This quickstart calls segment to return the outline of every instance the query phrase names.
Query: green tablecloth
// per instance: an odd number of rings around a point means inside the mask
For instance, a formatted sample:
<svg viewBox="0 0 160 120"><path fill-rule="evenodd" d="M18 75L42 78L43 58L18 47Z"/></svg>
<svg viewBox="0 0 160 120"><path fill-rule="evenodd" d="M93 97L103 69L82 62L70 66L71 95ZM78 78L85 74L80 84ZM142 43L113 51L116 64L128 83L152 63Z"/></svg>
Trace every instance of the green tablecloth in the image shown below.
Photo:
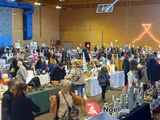
<svg viewBox="0 0 160 120"><path fill-rule="evenodd" d="M35 115L44 113L49 111L50 105L50 100L49 99L51 95L55 95L60 89L59 87L57 88L46 88L45 90L39 91L39 90L31 92L32 93L28 93L27 97L29 98L42 109L41 110L39 113L35 114Z"/></svg>

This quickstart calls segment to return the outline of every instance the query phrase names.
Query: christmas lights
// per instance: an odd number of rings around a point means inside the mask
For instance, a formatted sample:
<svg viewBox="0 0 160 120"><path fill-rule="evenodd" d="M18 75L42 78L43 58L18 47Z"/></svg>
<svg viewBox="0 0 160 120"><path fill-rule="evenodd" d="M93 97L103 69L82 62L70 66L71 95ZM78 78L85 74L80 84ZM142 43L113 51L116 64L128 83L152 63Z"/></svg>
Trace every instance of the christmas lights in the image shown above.
<svg viewBox="0 0 160 120"><path fill-rule="evenodd" d="M155 38L153 34L151 33L149 29L150 29L151 25L152 24L142 24L143 28L144 26L144 31L139 37L135 39L132 43L133 44L138 41L146 34L148 34L153 40L159 44L160 44L159 40Z"/></svg>

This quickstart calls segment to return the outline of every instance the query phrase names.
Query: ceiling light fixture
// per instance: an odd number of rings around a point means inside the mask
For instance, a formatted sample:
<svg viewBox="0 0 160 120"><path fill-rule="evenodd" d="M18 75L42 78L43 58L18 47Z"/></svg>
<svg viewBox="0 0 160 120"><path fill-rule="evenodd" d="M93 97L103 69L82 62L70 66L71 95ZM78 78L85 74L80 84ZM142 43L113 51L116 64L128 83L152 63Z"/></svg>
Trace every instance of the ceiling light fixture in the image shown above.
<svg viewBox="0 0 160 120"><path fill-rule="evenodd" d="M61 9L63 7L60 6L56 6L56 9Z"/></svg>
<svg viewBox="0 0 160 120"><path fill-rule="evenodd" d="M41 3L37 2L35 2L34 5L39 5L40 7Z"/></svg>

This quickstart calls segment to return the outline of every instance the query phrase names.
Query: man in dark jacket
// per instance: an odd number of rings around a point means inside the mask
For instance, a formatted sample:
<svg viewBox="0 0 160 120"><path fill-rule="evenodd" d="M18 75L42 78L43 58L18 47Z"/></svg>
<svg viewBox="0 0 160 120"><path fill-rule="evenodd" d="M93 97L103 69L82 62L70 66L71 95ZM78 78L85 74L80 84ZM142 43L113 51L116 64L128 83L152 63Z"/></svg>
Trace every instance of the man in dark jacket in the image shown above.
<svg viewBox="0 0 160 120"><path fill-rule="evenodd" d="M12 77L15 77L17 73L18 69L17 63L18 61L18 57L17 53L14 53L13 55L13 59L11 63L11 69L10 67L11 71L10 70Z"/></svg>
<svg viewBox="0 0 160 120"><path fill-rule="evenodd" d="M11 120L11 114L13 99L14 99L13 95L15 84L16 82L13 80L12 80L8 82L8 90L3 94L2 103L2 120Z"/></svg>
<svg viewBox="0 0 160 120"><path fill-rule="evenodd" d="M51 74L51 81L55 80L56 81L60 81L62 78L63 80L66 74L66 72L63 64L61 63L59 63L58 67L53 70Z"/></svg>

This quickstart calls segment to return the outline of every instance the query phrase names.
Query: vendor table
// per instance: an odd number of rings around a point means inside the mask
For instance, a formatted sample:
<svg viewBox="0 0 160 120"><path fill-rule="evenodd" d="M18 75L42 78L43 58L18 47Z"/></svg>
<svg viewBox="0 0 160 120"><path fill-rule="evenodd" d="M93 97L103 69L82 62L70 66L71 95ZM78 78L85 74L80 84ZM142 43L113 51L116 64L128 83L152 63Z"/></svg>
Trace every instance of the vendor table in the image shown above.
<svg viewBox="0 0 160 120"><path fill-rule="evenodd" d="M43 75L41 74L42 75L37 75L35 76L39 77L41 85L44 85L50 82L50 77L48 73L47 73ZM32 70L27 70L27 79L26 83L29 83L31 79L35 77Z"/></svg>
<svg viewBox="0 0 160 120"><path fill-rule="evenodd" d="M130 112L126 118L120 119L121 120L151 120L151 118L150 105L147 103L146 103L141 106L136 108L132 111Z"/></svg>
<svg viewBox="0 0 160 120"><path fill-rule="evenodd" d="M85 86L87 96L95 96L101 94L101 87L100 87L98 82L97 77L92 77L84 80L86 80L86 88ZM119 86L124 86L124 72L122 71L116 71L118 72L110 73L110 78L111 86L114 88L121 87Z"/></svg>
<svg viewBox="0 0 160 120"><path fill-rule="evenodd" d="M35 115L44 113L49 111L50 105L50 100L49 99L51 95L55 95L60 90L59 86L58 88L52 87L54 88L48 88L44 90L40 91L39 90L31 92L32 93L28 93L27 97L31 99L34 103L40 107L41 111L40 112L35 114Z"/></svg>

